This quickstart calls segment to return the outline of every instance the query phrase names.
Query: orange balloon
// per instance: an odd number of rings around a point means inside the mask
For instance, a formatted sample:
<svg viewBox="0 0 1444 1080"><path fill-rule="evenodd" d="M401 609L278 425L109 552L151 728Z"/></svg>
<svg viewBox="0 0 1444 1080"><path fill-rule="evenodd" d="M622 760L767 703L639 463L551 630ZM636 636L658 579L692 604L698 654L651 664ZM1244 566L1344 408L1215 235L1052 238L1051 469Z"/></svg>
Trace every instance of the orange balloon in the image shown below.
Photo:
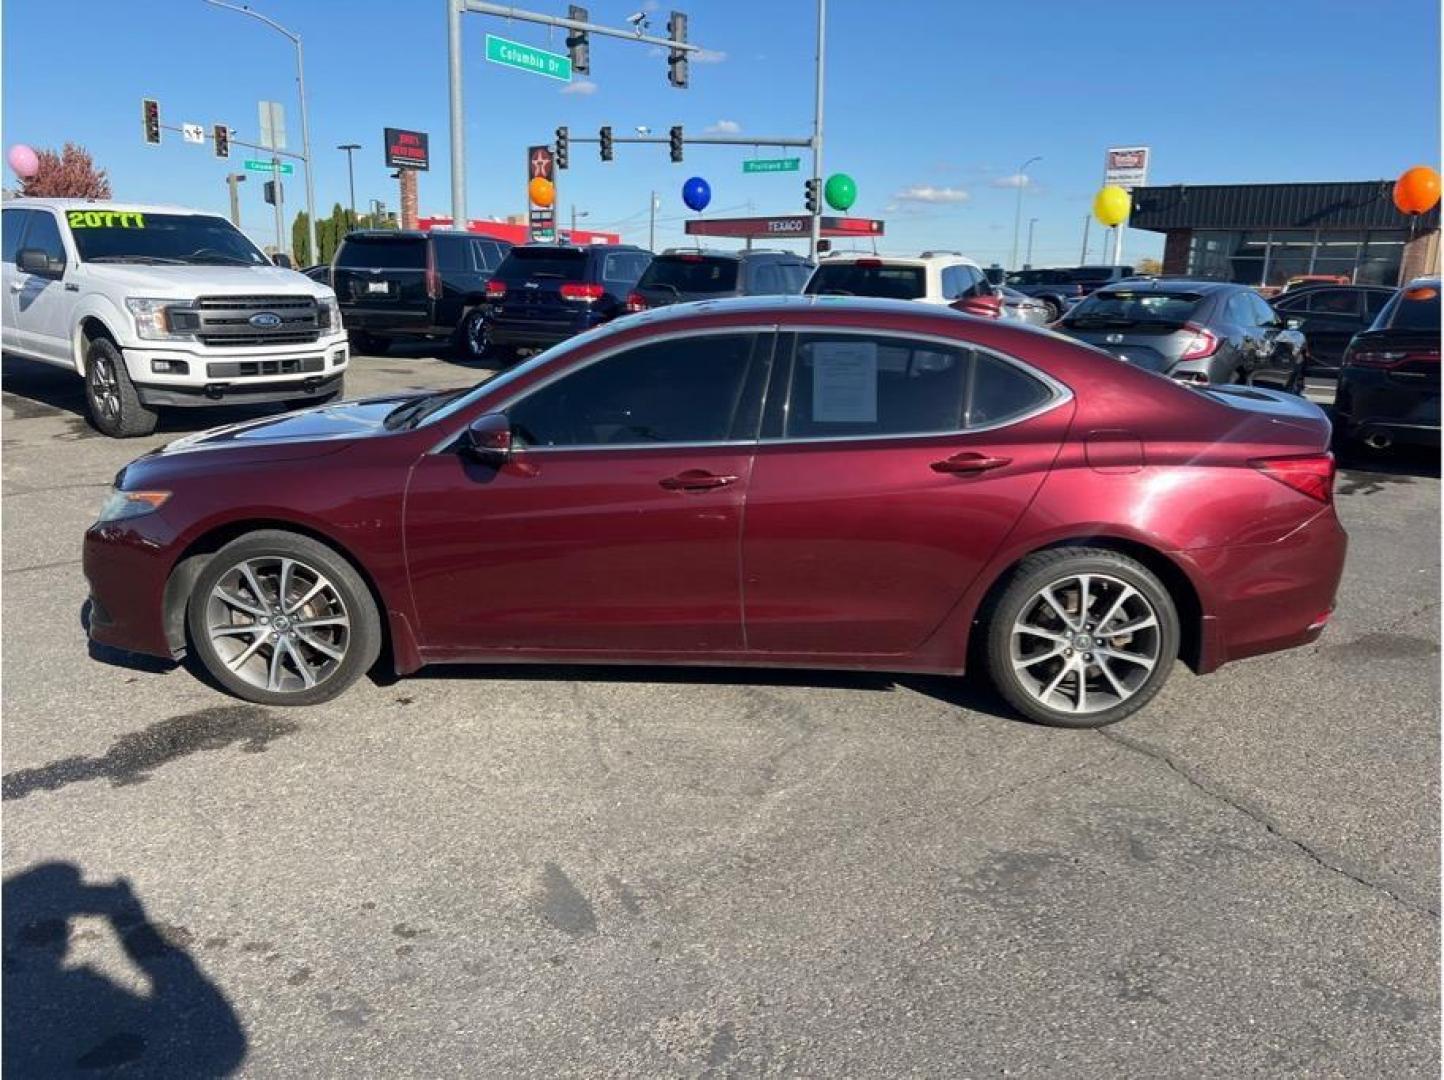
<svg viewBox="0 0 1444 1080"><path fill-rule="evenodd" d="M1440 202L1441 194L1440 174L1432 168L1420 165L1409 169L1399 176L1394 188L1394 201L1397 208L1405 214L1421 214L1427 212Z"/></svg>
<svg viewBox="0 0 1444 1080"><path fill-rule="evenodd" d="M555 190L553 182L543 177L535 177L529 181L528 191L531 202L538 207L548 208L553 205L555 197Z"/></svg>

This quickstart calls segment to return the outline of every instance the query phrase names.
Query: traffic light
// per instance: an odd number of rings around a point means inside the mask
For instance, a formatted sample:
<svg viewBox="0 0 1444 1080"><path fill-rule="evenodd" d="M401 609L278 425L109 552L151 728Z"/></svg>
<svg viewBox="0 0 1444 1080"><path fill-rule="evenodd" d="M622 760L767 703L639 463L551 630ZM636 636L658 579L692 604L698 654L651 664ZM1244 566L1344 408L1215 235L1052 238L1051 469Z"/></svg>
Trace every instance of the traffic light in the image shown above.
<svg viewBox="0 0 1444 1080"><path fill-rule="evenodd" d="M674 48L669 50L668 63L668 80L671 85L678 88L686 88L688 84L688 55L686 51ZM687 39L687 17L683 12L672 11L668 23L668 31L671 41L684 44Z"/></svg>
<svg viewBox="0 0 1444 1080"><path fill-rule="evenodd" d="M573 71L582 74L589 74L589 34L585 31L572 30L569 34L566 41ZM574 22L589 22L587 9L576 5L569 5L568 18Z"/></svg>
<svg viewBox="0 0 1444 1080"><path fill-rule="evenodd" d="M280 181L274 180L264 182L263 190L265 202L272 205L276 205L278 200L278 196L283 196L281 189Z"/></svg>
<svg viewBox="0 0 1444 1080"><path fill-rule="evenodd" d="M805 203L807 211L812 214L818 213L820 206L819 196L820 180L815 177L807 181L805 187Z"/></svg>
<svg viewBox="0 0 1444 1080"><path fill-rule="evenodd" d="M229 158L229 130L225 124L216 124L213 128L213 143L215 156L219 158Z"/></svg>
<svg viewBox="0 0 1444 1080"><path fill-rule="evenodd" d="M673 163L679 163L683 161L683 150L684 146L683 129L682 125L671 126L669 139L670 159Z"/></svg>
<svg viewBox="0 0 1444 1080"><path fill-rule="evenodd" d="M156 145L161 144L161 127L158 101L154 99L143 99L143 136L146 143Z"/></svg>
<svg viewBox="0 0 1444 1080"><path fill-rule="evenodd" d="M600 157L603 162L609 162L613 160L613 139L612 128L609 126L605 126L600 129L599 137L600 143Z"/></svg>
<svg viewBox="0 0 1444 1080"><path fill-rule="evenodd" d="M555 133L555 151L554 156L556 169L566 169L568 165L569 143L569 129L565 126L559 126Z"/></svg>

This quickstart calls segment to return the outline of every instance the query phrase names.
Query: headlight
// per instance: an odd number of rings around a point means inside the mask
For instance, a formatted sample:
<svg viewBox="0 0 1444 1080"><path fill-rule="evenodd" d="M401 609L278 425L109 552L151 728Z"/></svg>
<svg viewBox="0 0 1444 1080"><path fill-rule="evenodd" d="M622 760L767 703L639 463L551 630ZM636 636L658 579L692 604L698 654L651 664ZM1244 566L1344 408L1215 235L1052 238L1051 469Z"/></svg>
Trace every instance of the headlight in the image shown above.
<svg viewBox="0 0 1444 1080"><path fill-rule="evenodd" d="M317 301L317 324L322 333L331 333L341 329L341 320L337 300L333 297L322 298Z"/></svg>
<svg viewBox="0 0 1444 1080"><path fill-rule="evenodd" d="M112 522L144 515L159 509L170 497L170 492L162 491L122 491L113 489L101 509L98 519L98 523Z"/></svg>
<svg viewBox="0 0 1444 1080"><path fill-rule="evenodd" d="M191 340L199 327L199 317L197 312L184 302L163 299L127 298L125 303L135 320L138 336L148 340Z"/></svg>

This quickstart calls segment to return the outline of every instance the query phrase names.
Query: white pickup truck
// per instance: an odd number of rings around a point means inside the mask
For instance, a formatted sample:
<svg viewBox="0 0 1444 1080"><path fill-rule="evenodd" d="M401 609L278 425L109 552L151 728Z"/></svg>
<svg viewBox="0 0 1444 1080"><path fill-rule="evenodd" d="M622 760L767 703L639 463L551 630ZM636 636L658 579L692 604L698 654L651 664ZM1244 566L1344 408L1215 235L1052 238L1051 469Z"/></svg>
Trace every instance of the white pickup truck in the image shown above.
<svg viewBox="0 0 1444 1080"><path fill-rule="evenodd" d="M316 405L341 395L349 348L332 290L298 272L273 265L250 240L223 217L182 208L61 199L18 198L3 204L3 352L67 368L84 377L90 418L97 430L114 437L144 436L155 428L159 408L257 402Z"/></svg>

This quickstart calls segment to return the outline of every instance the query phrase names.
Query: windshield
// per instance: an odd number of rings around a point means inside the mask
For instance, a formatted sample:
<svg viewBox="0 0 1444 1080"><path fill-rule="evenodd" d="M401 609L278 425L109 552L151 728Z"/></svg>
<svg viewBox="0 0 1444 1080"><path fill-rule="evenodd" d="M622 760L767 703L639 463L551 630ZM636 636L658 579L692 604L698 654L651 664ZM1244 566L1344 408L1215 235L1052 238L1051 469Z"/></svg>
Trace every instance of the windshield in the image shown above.
<svg viewBox="0 0 1444 1080"><path fill-rule="evenodd" d="M638 288L658 287L675 290L680 293L709 293L734 291L736 287L739 262L735 259L687 255L659 256L652 261L638 283Z"/></svg>
<svg viewBox="0 0 1444 1080"><path fill-rule="evenodd" d="M923 268L914 266L888 266L870 263L842 263L819 266L810 279L804 291L807 295L843 295L911 300L925 297L925 280Z"/></svg>
<svg viewBox="0 0 1444 1080"><path fill-rule="evenodd" d="M213 216L89 210L69 210L66 215L81 260L91 262L104 261L239 265L271 265L269 261L249 239L225 219Z"/></svg>
<svg viewBox="0 0 1444 1080"><path fill-rule="evenodd" d="M546 278L567 281L578 281L584 278L587 265L587 253L580 250L561 248L513 248L502 262L494 275L496 279L509 284L521 283L534 278Z"/></svg>
<svg viewBox="0 0 1444 1080"><path fill-rule="evenodd" d="M1074 308L1064 321L1066 325L1085 325L1091 322L1114 324L1153 323L1181 324L1191 319L1202 298L1197 293L1179 292L1139 292L1115 289L1093 293Z"/></svg>
<svg viewBox="0 0 1444 1080"><path fill-rule="evenodd" d="M426 269L426 242L418 238L348 237L342 244L336 259L336 266L344 268Z"/></svg>

